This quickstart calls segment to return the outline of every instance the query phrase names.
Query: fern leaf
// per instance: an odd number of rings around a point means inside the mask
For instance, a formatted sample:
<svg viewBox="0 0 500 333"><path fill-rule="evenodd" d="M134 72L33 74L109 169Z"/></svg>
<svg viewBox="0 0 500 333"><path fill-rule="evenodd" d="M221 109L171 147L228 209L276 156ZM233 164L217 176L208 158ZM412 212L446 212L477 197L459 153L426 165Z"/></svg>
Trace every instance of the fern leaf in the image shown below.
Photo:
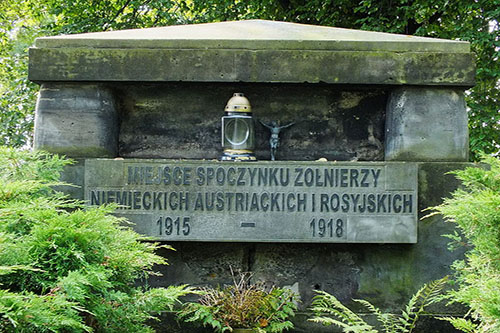
<svg viewBox="0 0 500 333"><path fill-rule="evenodd" d="M396 316L392 314L384 313L381 312L379 308L376 307L369 302L365 300L358 299L354 299L354 301L361 304L371 313L375 315L377 319L382 325L386 333L387 332L394 332L396 325Z"/></svg>
<svg viewBox="0 0 500 333"><path fill-rule="evenodd" d="M386 332L393 332L394 328L396 324L396 318L397 318L394 314L386 313L382 313L380 309L374 306L369 302L365 300L359 300L355 299L354 301L355 301L365 306L368 310L370 312L375 315L377 319L383 326Z"/></svg>
<svg viewBox="0 0 500 333"><path fill-rule="evenodd" d="M328 317L314 317L310 319L307 320L309 321L317 323L319 323L325 326L329 326L334 325L343 328L347 328L350 326L349 325L341 321Z"/></svg>
<svg viewBox="0 0 500 333"><path fill-rule="evenodd" d="M401 323L403 324L402 328L402 332L406 332L411 333L415 327L417 321L419 317L424 311L426 307L440 300L439 296L442 290L446 284L448 280L448 276L446 276L441 279L436 280L426 284L415 293L410 300L407 305L405 309L402 313L402 317Z"/></svg>
<svg viewBox="0 0 500 333"><path fill-rule="evenodd" d="M474 333L478 331L478 325L464 318L454 317L438 317L437 319L441 320L446 321L452 324L454 328L467 333Z"/></svg>
<svg viewBox="0 0 500 333"><path fill-rule="evenodd" d="M316 291L318 295L313 298L311 309L316 315L309 321L320 323L326 326L333 325L343 328L343 332L370 332L372 333L377 332L359 316L341 303L335 296L323 291Z"/></svg>

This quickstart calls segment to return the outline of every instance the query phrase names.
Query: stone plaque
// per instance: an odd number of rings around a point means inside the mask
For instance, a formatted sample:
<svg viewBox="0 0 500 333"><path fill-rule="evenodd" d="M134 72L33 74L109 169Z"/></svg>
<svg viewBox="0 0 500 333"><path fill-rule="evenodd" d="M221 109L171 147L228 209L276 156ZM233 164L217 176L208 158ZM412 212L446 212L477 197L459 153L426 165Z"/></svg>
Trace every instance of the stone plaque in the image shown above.
<svg viewBox="0 0 500 333"><path fill-rule="evenodd" d="M90 205L117 203L122 206L117 210L117 215L126 217L135 224L135 230L156 240L183 241L267 242L384 243L417 243L417 167L415 163L391 162L299 162L292 161L239 163L208 161L195 161L130 159L124 160L98 159L86 159L85 164L85 198Z"/></svg>

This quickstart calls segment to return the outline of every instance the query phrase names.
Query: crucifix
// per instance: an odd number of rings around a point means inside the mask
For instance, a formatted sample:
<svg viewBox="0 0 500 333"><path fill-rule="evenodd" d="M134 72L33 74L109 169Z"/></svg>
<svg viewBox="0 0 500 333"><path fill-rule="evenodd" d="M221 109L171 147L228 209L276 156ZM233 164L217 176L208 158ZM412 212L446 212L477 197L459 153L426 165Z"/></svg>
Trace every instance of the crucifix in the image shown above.
<svg viewBox="0 0 500 333"><path fill-rule="evenodd" d="M272 121L271 123L267 124L261 121L260 122L261 124L270 130L271 135L269 140L271 156L271 161L275 161L276 152L278 147L279 147L280 141L279 135L282 130L287 128L295 124L295 122L290 123L286 125L281 126L280 127L276 121Z"/></svg>

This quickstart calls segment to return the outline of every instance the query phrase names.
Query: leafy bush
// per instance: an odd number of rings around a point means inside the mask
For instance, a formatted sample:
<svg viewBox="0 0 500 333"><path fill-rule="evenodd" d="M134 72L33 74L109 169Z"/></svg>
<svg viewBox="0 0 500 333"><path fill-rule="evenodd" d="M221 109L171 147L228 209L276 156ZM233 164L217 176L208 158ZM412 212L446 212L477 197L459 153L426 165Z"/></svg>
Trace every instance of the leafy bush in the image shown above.
<svg viewBox="0 0 500 333"><path fill-rule="evenodd" d="M431 208L436 212L443 215L447 221L455 223L459 231L447 236L452 239L451 247L464 246L469 248L464 260L456 261L453 265L457 285L457 289L449 292L448 296L451 301L467 305L470 309L470 316L473 321L462 318L443 318L449 321L458 329L468 332L500 332L500 160L493 157L484 157L483 161L487 167L482 168L472 167L462 170L453 172L463 183L464 188L457 190L439 206Z"/></svg>
<svg viewBox="0 0 500 333"><path fill-rule="evenodd" d="M187 303L181 312L179 316L187 322L199 322L206 326L211 326L218 332L232 331L236 328L251 328L259 332L280 332L293 327L293 323L286 319L294 315L294 311L298 308L295 303L297 297L291 290L274 287L267 289L263 283L252 284L249 279L253 276L249 273L240 273L237 278L233 273L233 284L222 288L203 288L197 292L201 295L198 303Z"/></svg>
<svg viewBox="0 0 500 333"><path fill-rule="evenodd" d="M151 330L145 323L153 314L173 307L178 297L190 291L185 286L151 289L146 289L134 286L135 280L148 277L154 264L166 264L165 259L155 254L160 244L145 241L136 233L122 224L126 221L108 214L114 210L112 206L93 208L84 207L82 203L69 199L52 188L58 184L60 172L71 161L39 152L29 152L0 148L0 288L0 327L0 331L33 332L81 332L86 331L109 332L146 332Z"/></svg>
<svg viewBox="0 0 500 333"><path fill-rule="evenodd" d="M383 313L377 308L367 301L355 299L354 301L363 305L371 314L375 315L386 333L408 333L412 332L419 317L423 314L426 307L440 300L440 294L448 279L448 276L425 285L413 295L400 316L389 313ZM376 333L379 331L369 324L357 314L342 304L335 296L323 291L317 291L318 294L314 297L311 308L314 314L310 321L320 323L326 326L335 325L342 328L344 332L349 332Z"/></svg>

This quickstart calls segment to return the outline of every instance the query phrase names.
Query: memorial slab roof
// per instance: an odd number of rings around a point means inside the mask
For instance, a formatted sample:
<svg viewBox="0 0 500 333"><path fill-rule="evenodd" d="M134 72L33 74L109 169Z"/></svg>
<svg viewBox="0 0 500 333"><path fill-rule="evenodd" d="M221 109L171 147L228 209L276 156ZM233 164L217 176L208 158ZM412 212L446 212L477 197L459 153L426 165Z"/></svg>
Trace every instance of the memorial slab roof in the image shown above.
<svg viewBox="0 0 500 333"><path fill-rule="evenodd" d="M431 52L464 53L469 52L470 48L468 42L368 31L357 30L274 21L258 20L224 22L173 26L153 28L89 33L37 38L36 47L87 47L110 48L183 48L206 49L210 48L225 49L241 48L246 49L299 49L338 50L414 52Z"/></svg>
<svg viewBox="0 0 500 333"><path fill-rule="evenodd" d="M243 82L283 83L379 84L388 85L438 85L467 87L474 85L474 58L468 42L308 25L292 23L260 20L200 24L80 34L38 38L30 51L29 78L34 81L145 82Z"/></svg>

